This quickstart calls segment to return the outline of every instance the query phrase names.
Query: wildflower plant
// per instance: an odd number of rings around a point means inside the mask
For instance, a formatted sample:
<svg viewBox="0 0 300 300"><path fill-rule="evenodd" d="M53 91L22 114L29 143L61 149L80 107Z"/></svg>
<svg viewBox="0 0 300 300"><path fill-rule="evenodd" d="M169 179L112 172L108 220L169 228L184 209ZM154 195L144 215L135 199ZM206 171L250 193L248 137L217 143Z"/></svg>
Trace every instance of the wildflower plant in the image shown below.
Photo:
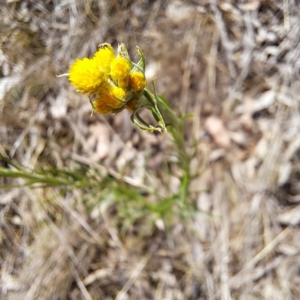
<svg viewBox="0 0 300 300"><path fill-rule="evenodd" d="M131 61L127 50L124 44L118 45L117 54L109 43L100 44L98 51L90 58L76 59L74 63L70 66L69 72L60 76L67 76L71 84L76 87L76 91L88 95L93 111L102 114L116 114L125 109L132 111L131 120L139 129L162 132L166 130L166 124L162 114L163 107L168 108L168 104L165 99L157 94L154 82L152 82L153 86L153 93L148 89L145 74L145 66L146 68L145 58L141 49L137 46L137 51L140 58L137 63ZM145 108L151 110L152 114L157 122L156 126L151 125L144 120L139 114L140 110Z"/></svg>
<svg viewBox="0 0 300 300"><path fill-rule="evenodd" d="M177 158L175 162L181 170L180 187L168 195L162 195L156 190L143 185L136 186L130 181L124 185L124 178L114 171L103 169L96 164L87 168L83 165L75 163L71 170L60 169L49 167L31 170L16 163L4 153L0 155L0 164L2 160L4 166L0 166L0 178L4 177L10 184L0 185L0 189L5 188L25 187L40 188L51 187L63 195L76 189L85 191L82 200L90 211L98 204L99 199L114 199L123 215L134 223L138 218L148 215L153 222L157 217L165 219L166 225L172 217L174 204L180 214L184 214L190 210L193 204L188 201L190 183L193 178L190 168L194 150L192 145L186 147L184 121L189 115L178 116L172 109L166 99L162 96L157 94L154 81L152 84L152 90L148 89L145 74L146 63L144 55L139 47L137 51L140 58L137 63L132 61L124 44L120 44L116 53L110 44L100 44L98 51L90 58L76 59L69 69L68 73L59 76L67 76L71 84L76 87L76 91L88 96L92 107L92 111L101 114L116 114L127 108L132 114L131 120L135 126L143 130L167 132L172 136L176 151ZM142 109L149 109L158 124L152 125L145 121L139 114ZM147 195L156 195L159 200L155 203L140 194ZM14 179L19 179L16 185Z"/></svg>
<svg viewBox="0 0 300 300"><path fill-rule="evenodd" d="M168 131L172 136L178 155L178 159L179 165L183 172L179 194L180 204L183 205L187 196L189 183L191 179L190 168L189 169L192 155L186 148L184 136L184 119L192 115L187 115L179 116L173 111L168 102L162 95L158 95L156 91L155 82L152 80L152 91L148 90L145 74L146 63L145 58L141 49L137 46L137 52L140 58L137 63L131 61L126 46L123 44L118 45L117 54L109 43L99 44L99 50L90 58L76 59L74 63L71 65L68 73L60 76L67 76L71 84L76 87L76 91L84 94L88 94L93 110L100 114L116 114L126 109L132 112L131 119L134 125L141 129L145 130L163 132ZM141 117L139 113L143 109L149 109L157 122L156 126L149 124Z"/></svg>

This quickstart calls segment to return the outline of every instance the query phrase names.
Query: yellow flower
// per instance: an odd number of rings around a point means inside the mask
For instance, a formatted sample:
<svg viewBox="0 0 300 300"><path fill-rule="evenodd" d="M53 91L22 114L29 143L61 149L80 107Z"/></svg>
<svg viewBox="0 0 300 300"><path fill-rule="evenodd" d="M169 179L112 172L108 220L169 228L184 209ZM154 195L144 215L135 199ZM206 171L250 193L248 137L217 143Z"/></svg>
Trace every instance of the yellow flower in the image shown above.
<svg viewBox="0 0 300 300"><path fill-rule="evenodd" d="M135 90L133 91L138 92L145 88L146 84L146 80L144 74L143 74L139 72L132 72L134 73L130 74L130 80L129 78L130 86Z"/></svg>
<svg viewBox="0 0 300 300"><path fill-rule="evenodd" d="M114 59L111 64L111 74L110 72L113 81L120 87L123 88L127 88L128 84L128 77L130 73L130 64L128 60L122 57L118 57Z"/></svg>
<svg viewBox="0 0 300 300"><path fill-rule="evenodd" d="M95 111L99 113L99 114L103 114L116 113L122 110L125 103L117 99L112 95L108 92L105 92L101 94L94 100L93 104Z"/></svg>
<svg viewBox="0 0 300 300"><path fill-rule="evenodd" d="M99 89L101 85L105 85L105 75L99 67L97 61L86 58L81 59L76 59L73 65L70 66L69 75L69 80L72 85L76 87L78 92L91 94L95 93Z"/></svg>
<svg viewBox="0 0 300 300"><path fill-rule="evenodd" d="M124 100L126 94L124 90L124 89L118 87L112 86L110 89L112 95L118 99L123 100Z"/></svg>
<svg viewBox="0 0 300 300"><path fill-rule="evenodd" d="M108 44L102 44L104 45L100 45L100 49L94 54L93 58L96 62L99 67L104 73L108 74L110 71L111 62L115 59L115 54L113 48Z"/></svg>
<svg viewBox="0 0 300 300"><path fill-rule="evenodd" d="M95 111L100 114L109 114L114 112L114 109L110 107L103 101L102 100L102 99L97 98L93 104Z"/></svg>
<svg viewBox="0 0 300 300"><path fill-rule="evenodd" d="M110 44L105 43L100 45L99 49L90 60L89 58L78 59L71 65L68 74L62 74L69 76L69 80L72 85L76 87L76 91L83 93L87 93L90 97L94 110L101 114L117 113L126 108L127 109L134 112L139 107L140 93L146 86L146 80L144 74L138 70L130 74L132 66L136 70L135 64L131 62L126 48L124 44L120 44L116 55L114 50ZM139 55L143 57L140 50ZM143 64L140 68L144 70Z"/></svg>

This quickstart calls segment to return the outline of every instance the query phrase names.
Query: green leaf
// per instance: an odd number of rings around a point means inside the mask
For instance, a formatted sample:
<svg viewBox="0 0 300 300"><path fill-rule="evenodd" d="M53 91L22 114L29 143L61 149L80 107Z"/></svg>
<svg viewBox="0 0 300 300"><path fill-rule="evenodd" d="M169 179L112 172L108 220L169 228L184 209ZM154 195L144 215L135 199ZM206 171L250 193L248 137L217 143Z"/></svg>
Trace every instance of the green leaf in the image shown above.
<svg viewBox="0 0 300 300"><path fill-rule="evenodd" d="M182 120L190 118L194 118L196 116L193 114L185 114L180 117Z"/></svg>

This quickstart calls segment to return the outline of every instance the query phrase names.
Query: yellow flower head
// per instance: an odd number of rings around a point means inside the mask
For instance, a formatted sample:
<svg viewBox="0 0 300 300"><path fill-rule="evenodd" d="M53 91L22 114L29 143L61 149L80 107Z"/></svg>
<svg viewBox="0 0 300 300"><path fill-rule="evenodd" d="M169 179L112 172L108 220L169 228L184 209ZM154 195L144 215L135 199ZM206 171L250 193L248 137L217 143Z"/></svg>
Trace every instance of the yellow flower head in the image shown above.
<svg viewBox="0 0 300 300"><path fill-rule="evenodd" d="M74 64L70 66L69 75L69 80L72 85L76 87L78 92L92 94L98 90L101 85L105 84L105 77L103 72L99 67L96 61L86 58L81 59L77 59Z"/></svg>
<svg viewBox="0 0 300 300"><path fill-rule="evenodd" d="M100 48L94 55L93 60L95 60L102 71L107 74L111 71L110 70L111 63L115 57L115 53L112 47L108 44L103 44L105 45L100 46Z"/></svg>
<svg viewBox="0 0 300 300"><path fill-rule="evenodd" d="M112 79L118 86L122 88L126 88L128 84L128 77L130 73L130 64L128 60L122 57L118 57L114 59L111 64L111 75Z"/></svg>
<svg viewBox="0 0 300 300"><path fill-rule="evenodd" d="M105 43L100 45L98 50L91 59L88 58L78 59L70 66L69 73L61 76L67 75L71 84L76 87L76 91L88 94L92 103L94 110L101 114L117 113L126 108L133 112L138 109L142 93L140 93L146 86L146 80L144 75L145 65L144 56L139 48L138 53L141 57L140 61L136 64L132 63L125 45L120 44L116 53L110 44Z"/></svg>
<svg viewBox="0 0 300 300"><path fill-rule="evenodd" d="M97 98L93 104L95 111L100 114L109 114L114 112L114 110L113 108L108 106L104 101L101 100L103 99Z"/></svg>
<svg viewBox="0 0 300 300"><path fill-rule="evenodd" d="M126 94L124 90L124 89L118 87L112 86L110 89L111 94L118 99L123 100L124 100Z"/></svg>
<svg viewBox="0 0 300 300"><path fill-rule="evenodd" d="M124 105L124 102L117 99L112 95L108 92L105 92L100 95L94 100L93 104L95 111L101 114L115 113L121 111Z"/></svg>
<svg viewBox="0 0 300 300"><path fill-rule="evenodd" d="M129 78L130 85L136 93L137 92L138 92L145 88L146 84L146 80L144 74L143 74L139 72L132 72L134 73L130 74L130 80Z"/></svg>

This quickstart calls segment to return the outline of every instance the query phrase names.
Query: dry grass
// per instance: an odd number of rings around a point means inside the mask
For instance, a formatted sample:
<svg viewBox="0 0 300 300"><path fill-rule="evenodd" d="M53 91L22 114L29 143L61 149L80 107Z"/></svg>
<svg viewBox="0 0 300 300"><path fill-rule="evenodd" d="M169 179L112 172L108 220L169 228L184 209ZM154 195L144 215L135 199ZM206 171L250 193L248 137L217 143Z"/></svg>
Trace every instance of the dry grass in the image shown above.
<svg viewBox="0 0 300 300"><path fill-rule="evenodd" d="M0 196L0 238L1 292L3 299L262 299L300 299L300 236L299 129L300 59L299 36L300 9L298 1L181 1L25 1L8 1L1 9L0 92L0 153L8 155L26 168L54 168L80 170L87 166L99 182L99 192L91 194L89 189L22 188L2 189ZM142 48L147 59L149 78L157 76L157 90L166 97L177 112L193 113L195 117L186 121L186 146L191 156L190 169L194 177L189 187L187 203L192 210L173 204L166 219L157 212L145 213L144 201L157 204L160 199L170 199L180 188L182 173L172 142L167 134L160 135L139 131L131 125L127 111L111 117L90 116L91 109L86 97L75 93L66 80L55 76L65 72L76 57L90 56L102 42L113 43L124 42L134 58L136 44ZM1 178L1 184L23 183L22 179Z"/></svg>

